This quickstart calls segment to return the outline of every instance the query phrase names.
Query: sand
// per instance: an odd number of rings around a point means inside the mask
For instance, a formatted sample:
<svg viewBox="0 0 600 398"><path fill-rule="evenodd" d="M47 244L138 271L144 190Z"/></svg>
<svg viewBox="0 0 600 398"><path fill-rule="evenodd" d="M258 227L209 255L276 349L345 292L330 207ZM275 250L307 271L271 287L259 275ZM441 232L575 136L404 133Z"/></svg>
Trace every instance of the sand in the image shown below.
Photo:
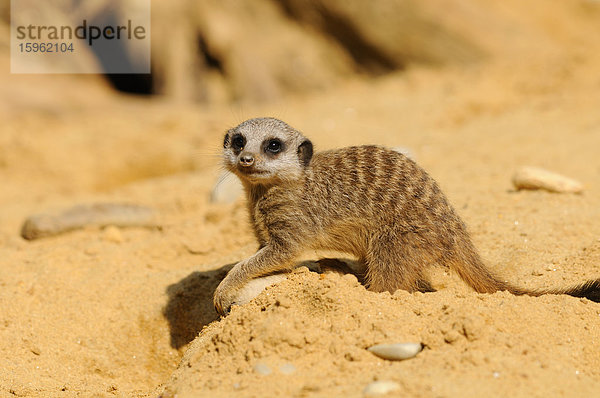
<svg viewBox="0 0 600 398"><path fill-rule="evenodd" d="M461 67L415 67L374 80L356 78L336 88L263 105L194 105L117 94L97 80L64 76L11 76L4 72L0 112L0 313L0 397L289 397L362 396L364 387L376 379L398 382L397 396L432 397L568 397L595 396L600 389L600 305L568 296L516 297L504 292L486 295L472 292L454 275L438 269L433 275L438 293L370 293L352 277L329 273L321 275L302 269L222 319L212 309L212 292L232 264L252 254L258 248L248 224L243 197L229 204L210 203L209 196L220 172L219 153L223 131L249 117L269 115L284 119L311 138L317 150L354 144L371 143L409 148L418 162L437 180L467 224L477 246L491 269L517 284L530 288L569 285L600 276L600 80L597 42L564 35L562 48L525 58L502 59ZM96 202L122 202L151 207L160 215L159 228L91 227L29 242L19 236L22 223L30 215ZM585 186L582 194L557 194L541 191L515 191L510 177L521 166L538 166L578 180ZM399 362L384 361L366 350L371 344L420 341L426 348L413 359ZM327 254L308 252L304 258L315 260Z"/></svg>

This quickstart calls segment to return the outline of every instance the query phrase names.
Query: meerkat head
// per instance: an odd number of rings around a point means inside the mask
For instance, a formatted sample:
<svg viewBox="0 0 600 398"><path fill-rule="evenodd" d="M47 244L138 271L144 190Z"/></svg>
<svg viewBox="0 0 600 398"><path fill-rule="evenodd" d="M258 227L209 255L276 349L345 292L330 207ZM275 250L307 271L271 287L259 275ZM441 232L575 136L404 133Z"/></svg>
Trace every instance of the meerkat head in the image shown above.
<svg viewBox="0 0 600 398"><path fill-rule="evenodd" d="M312 143L299 132L284 122L274 118L254 118L246 121L234 128L227 131L224 140L224 162L226 167L241 179L253 184L260 184L265 185L294 180L300 177L304 169L309 165L313 152Z"/></svg>

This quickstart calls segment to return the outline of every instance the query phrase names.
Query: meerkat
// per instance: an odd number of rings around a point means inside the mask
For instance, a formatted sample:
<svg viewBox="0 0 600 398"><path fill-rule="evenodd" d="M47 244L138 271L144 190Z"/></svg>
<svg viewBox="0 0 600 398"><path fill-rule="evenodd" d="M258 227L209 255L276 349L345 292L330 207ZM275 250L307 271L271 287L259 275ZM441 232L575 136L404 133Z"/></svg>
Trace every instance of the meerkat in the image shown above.
<svg viewBox="0 0 600 398"><path fill-rule="evenodd" d="M429 292L434 291L424 272L428 266L436 263L448 266L478 293L508 291L516 295L565 294L600 302L600 278L569 288L530 290L518 287L499 278L487 269L474 246L465 225L431 176L412 160L398 152L373 145L351 147L314 153L311 141L283 121L273 118L254 118L246 121L226 132L223 155L225 167L239 177L245 189L251 224L260 247L253 256L236 264L216 289L214 297L215 309L221 314L227 313L243 286L255 278L292 269L296 257L306 250L332 250L353 255L366 267L364 278L367 289L378 292L399 290Z"/></svg>

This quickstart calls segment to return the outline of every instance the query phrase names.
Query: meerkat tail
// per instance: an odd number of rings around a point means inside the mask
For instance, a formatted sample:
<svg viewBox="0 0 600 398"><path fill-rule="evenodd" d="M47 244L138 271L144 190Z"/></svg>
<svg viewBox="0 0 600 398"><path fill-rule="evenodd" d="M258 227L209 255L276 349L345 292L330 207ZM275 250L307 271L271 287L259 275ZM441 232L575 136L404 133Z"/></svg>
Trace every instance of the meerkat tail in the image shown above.
<svg viewBox="0 0 600 398"><path fill-rule="evenodd" d="M517 295L526 294L526 292L513 286L509 283L501 280L496 276L487 268L474 247L469 240L465 239L462 246L452 257L449 263L451 269L457 273L462 280L476 291L480 293L491 293L505 290Z"/></svg>
<svg viewBox="0 0 600 398"><path fill-rule="evenodd" d="M586 298L589 300L600 303L600 278L595 280L589 280L583 283L569 288L560 289L553 289L543 290L539 292L535 295L550 294L563 294L581 298Z"/></svg>
<svg viewBox="0 0 600 398"><path fill-rule="evenodd" d="M515 295L522 295L539 296L548 294L559 295L569 295L574 297L585 298L595 302L600 302L600 279L590 280L578 285L566 288L544 289L528 289L515 286L508 282L500 280L487 269L477 253L474 249L463 251L459 262L455 261L451 264L453 269L457 272L460 277L464 281L476 291L480 293L492 293L498 291L507 291Z"/></svg>

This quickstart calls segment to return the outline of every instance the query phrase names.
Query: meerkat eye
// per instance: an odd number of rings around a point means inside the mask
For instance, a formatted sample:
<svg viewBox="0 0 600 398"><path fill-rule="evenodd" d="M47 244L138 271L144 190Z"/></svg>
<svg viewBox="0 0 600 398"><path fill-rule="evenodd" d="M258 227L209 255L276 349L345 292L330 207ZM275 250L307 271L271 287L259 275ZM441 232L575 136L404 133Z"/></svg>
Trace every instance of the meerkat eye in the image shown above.
<svg viewBox="0 0 600 398"><path fill-rule="evenodd" d="M272 139L267 142L267 144L265 150L274 154L279 153L282 149L282 144L280 140L276 139Z"/></svg>
<svg viewBox="0 0 600 398"><path fill-rule="evenodd" d="M241 135L239 134L237 134L233 136L232 141L232 147L234 150L241 151L244 147L246 142L245 138Z"/></svg>

